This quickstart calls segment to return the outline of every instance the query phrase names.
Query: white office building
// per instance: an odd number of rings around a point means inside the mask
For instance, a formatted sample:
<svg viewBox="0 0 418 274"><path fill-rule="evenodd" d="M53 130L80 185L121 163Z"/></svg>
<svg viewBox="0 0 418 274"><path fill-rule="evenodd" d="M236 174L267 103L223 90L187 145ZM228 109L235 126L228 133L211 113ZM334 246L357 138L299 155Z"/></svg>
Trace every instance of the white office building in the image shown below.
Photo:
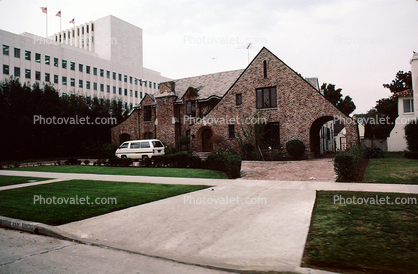
<svg viewBox="0 0 418 274"><path fill-rule="evenodd" d="M64 30L47 38L33 35L29 33L15 34L0 29L0 44L2 44L2 58L0 58L0 65L2 69L2 80L13 76L19 78L21 82L39 83L51 83L61 93L74 93L86 96L96 96L100 98L121 98L128 108L134 106L144 97L145 93L154 94L159 88L159 83L169 81L158 72L143 67L142 29L110 15L100 19L76 26L70 29Z"/></svg>

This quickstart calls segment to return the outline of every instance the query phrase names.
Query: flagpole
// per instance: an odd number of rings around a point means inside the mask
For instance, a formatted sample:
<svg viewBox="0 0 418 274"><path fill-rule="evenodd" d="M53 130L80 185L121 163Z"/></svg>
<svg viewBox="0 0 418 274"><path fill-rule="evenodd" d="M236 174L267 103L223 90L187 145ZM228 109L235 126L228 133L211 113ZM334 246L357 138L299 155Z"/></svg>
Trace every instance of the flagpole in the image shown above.
<svg viewBox="0 0 418 274"><path fill-rule="evenodd" d="M48 15L46 11L46 39L48 36ZM46 9L47 11L47 6Z"/></svg>
<svg viewBox="0 0 418 274"><path fill-rule="evenodd" d="M62 30L62 14L60 10L60 33Z"/></svg>

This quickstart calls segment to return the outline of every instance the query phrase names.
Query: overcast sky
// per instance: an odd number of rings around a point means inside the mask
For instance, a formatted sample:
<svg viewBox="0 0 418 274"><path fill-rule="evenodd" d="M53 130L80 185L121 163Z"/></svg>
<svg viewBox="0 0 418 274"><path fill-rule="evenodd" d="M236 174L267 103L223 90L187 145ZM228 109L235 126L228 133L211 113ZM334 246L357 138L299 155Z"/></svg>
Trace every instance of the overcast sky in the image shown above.
<svg viewBox="0 0 418 274"><path fill-rule="evenodd" d="M248 53L251 61L264 45L284 62L304 77L318 77L320 83L332 83L343 90L343 94L351 96L357 107L355 113L364 113L374 106L378 99L389 96L390 92L381 85L391 82L399 70L410 71L409 61L414 51L418 51L418 0L276 0L180 0L156 0L108 1L74 0L70 1L54 0L0 0L0 29L16 33L28 32L45 37L45 15L39 7L48 6L48 31L50 35L59 31L59 18L54 15L61 9L63 29L71 28L69 21L75 17L76 25L100 18L110 14L129 22L143 29L144 66L159 71L163 75L173 79L244 68L248 65ZM251 42L250 51L244 48Z"/></svg>

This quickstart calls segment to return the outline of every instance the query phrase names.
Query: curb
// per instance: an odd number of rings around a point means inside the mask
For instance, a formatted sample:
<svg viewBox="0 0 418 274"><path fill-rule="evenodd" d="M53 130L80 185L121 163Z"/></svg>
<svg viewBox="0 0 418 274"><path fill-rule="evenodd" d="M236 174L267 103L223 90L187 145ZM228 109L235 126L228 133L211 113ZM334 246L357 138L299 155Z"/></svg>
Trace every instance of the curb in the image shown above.
<svg viewBox="0 0 418 274"><path fill-rule="evenodd" d="M57 228L42 223L26 221L21 220L2 216L0 216L0 227L11 228L9 229L19 230L35 234L42 235L59 238L65 240L78 241L76 236L70 234L60 230Z"/></svg>

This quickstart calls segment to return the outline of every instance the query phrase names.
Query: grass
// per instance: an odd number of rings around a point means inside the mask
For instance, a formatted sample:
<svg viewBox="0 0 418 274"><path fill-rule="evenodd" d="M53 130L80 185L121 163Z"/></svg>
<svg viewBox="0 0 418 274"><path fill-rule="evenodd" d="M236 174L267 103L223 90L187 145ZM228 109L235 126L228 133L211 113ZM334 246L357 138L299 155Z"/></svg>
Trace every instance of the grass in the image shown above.
<svg viewBox="0 0 418 274"><path fill-rule="evenodd" d="M142 204L186 193L203 189L209 187L202 185L173 185L138 183L116 182L81 180L72 180L68 181L60 182L16 189L0 191L0 215L4 216L53 225L59 225L84 219ZM96 198L116 198L117 203L81 205L80 198L86 198L89 197L89 202L94 203ZM52 204L53 197L55 197L56 204ZM80 204L75 204L77 196ZM63 201L64 198L68 199L66 205ZM46 200L40 200L41 197Z"/></svg>
<svg viewBox="0 0 418 274"><path fill-rule="evenodd" d="M50 180L52 178L47 178L29 177L13 176L9 176L3 175L5 176L0 176L0 187L3 186L13 185L18 184L28 183L38 181Z"/></svg>
<svg viewBox="0 0 418 274"><path fill-rule="evenodd" d="M381 183L404 184L418 184L418 159L408 159L403 157L403 152L389 152L385 153L385 158L379 159L370 159L363 178L362 183Z"/></svg>
<svg viewBox="0 0 418 274"><path fill-rule="evenodd" d="M96 174L119 175L153 176L166 177L200 178L221 179L227 179L228 177L225 173L218 171L202 169L178 168L157 168L135 167L116 167L96 166L74 165L56 165L52 166L45 166L27 167L15 168L11 170L26 171L51 172L66 173L79 173Z"/></svg>
<svg viewBox="0 0 418 274"><path fill-rule="evenodd" d="M383 193L337 191L318 191L305 251L303 265L308 267L326 269L332 271L347 273L415 273L418 268L418 207L416 203L418 199L418 194ZM334 203L334 194L344 198L355 197L359 198L374 197L384 198L389 197L389 202L395 202L397 198L415 198L415 204L403 205L391 204L371 205L370 201L368 205Z"/></svg>

